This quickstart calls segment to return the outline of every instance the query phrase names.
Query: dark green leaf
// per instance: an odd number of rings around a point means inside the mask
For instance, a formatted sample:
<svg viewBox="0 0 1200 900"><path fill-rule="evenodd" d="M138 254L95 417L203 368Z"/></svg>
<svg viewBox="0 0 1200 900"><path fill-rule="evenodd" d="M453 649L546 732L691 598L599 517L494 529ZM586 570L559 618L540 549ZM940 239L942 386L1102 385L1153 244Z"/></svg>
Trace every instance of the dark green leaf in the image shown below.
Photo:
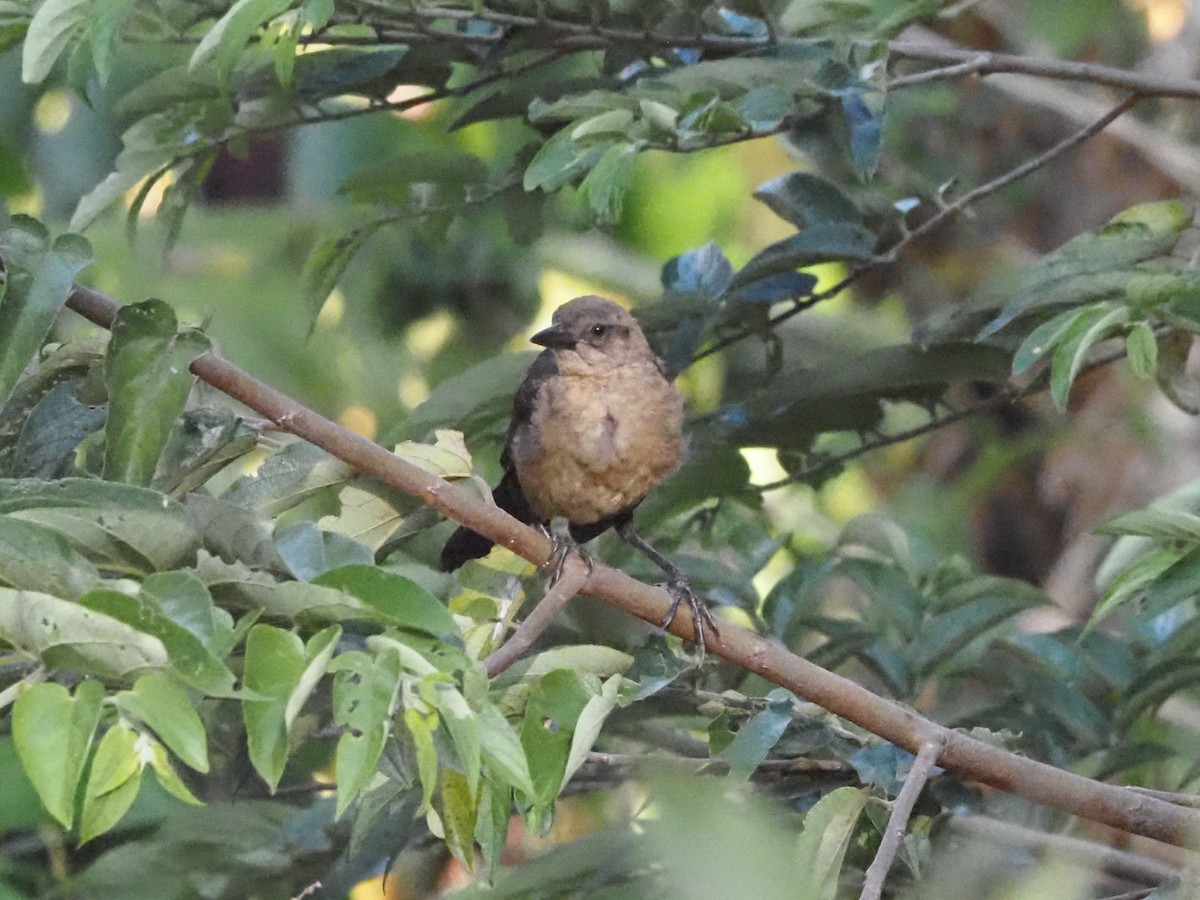
<svg viewBox="0 0 1200 900"><path fill-rule="evenodd" d="M1128 307L1109 304L1099 304L1080 315L1066 331L1055 351L1052 363L1050 388L1052 398L1059 410L1065 410L1070 389L1093 347L1129 320L1131 313Z"/></svg>
<svg viewBox="0 0 1200 900"><path fill-rule="evenodd" d="M288 9L294 0L236 0L196 45L190 61L190 69L195 70L211 64L222 78L227 77L252 36L263 24Z"/></svg>
<svg viewBox="0 0 1200 900"><path fill-rule="evenodd" d="M392 650L385 650L373 658L357 651L337 656L333 698L335 723L346 728L338 742L336 758L338 792L337 815L341 814L366 785L374 772L391 726L391 717L400 684L401 670L399 654Z"/></svg>
<svg viewBox="0 0 1200 900"><path fill-rule="evenodd" d="M403 628L427 633L443 640L457 643L461 638L457 625L445 605L434 595L413 581L397 574L370 565L348 565L329 571L313 580L312 584L342 591L358 599L385 621Z"/></svg>
<svg viewBox="0 0 1200 900"><path fill-rule="evenodd" d="M817 225L843 223L862 225L862 217L854 203L833 183L819 176L802 172L793 172L770 181L755 190L754 197L764 203L778 215L799 229L806 229Z"/></svg>
<svg viewBox="0 0 1200 900"><path fill-rule="evenodd" d="M872 258L877 236L860 225L834 221L808 227L795 236L770 245L755 256L734 276L733 286L742 286L770 276L794 270L798 268L836 260L863 261Z"/></svg>
<svg viewBox="0 0 1200 900"><path fill-rule="evenodd" d="M748 779L776 745L791 721L792 703L790 694L770 700L767 706L742 725L731 743L716 756L730 764L729 778L740 781Z"/></svg>
<svg viewBox="0 0 1200 900"><path fill-rule="evenodd" d="M70 542L56 532L11 516L0 517L0 582L14 588L48 592L67 599L72 599L96 586L101 578L95 567L72 546Z"/></svg>
<svg viewBox="0 0 1200 900"><path fill-rule="evenodd" d="M178 332L174 312L162 302L153 300L121 308L112 326L112 337L106 359L106 382L110 400L105 432L104 479L148 486L152 480L159 458L177 418L182 412L194 378L188 368L194 359L210 349L209 339L195 329Z"/></svg>
<svg viewBox="0 0 1200 900"><path fill-rule="evenodd" d="M1075 322L1087 310L1074 308L1065 311L1039 326L1024 339L1014 355L1012 368L1013 374L1022 374L1056 348L1065 335Z"/></svg>
<svg viewBox="0 0 1200 900"><path fill-rule="evenodd" d="M167 652L173 666L188 683L211 696L232 696L235 679L233 675L193 634L137 599L113 590L95 589L80 597L78 603L85 608L113 618L161 641Z"/></svg>
<svg viewBox="0 0 1200 900"><path fill-rule="evenodd" d="M7 400L28 362L40 349L56 316L68 297L75 275L92 261L92 250L85 238L75 234L64 234L52 240L43 225L26 216L12 216L9 226L0 237L0 256L5 264L6 282L0 286L0 405Z"/></svg>

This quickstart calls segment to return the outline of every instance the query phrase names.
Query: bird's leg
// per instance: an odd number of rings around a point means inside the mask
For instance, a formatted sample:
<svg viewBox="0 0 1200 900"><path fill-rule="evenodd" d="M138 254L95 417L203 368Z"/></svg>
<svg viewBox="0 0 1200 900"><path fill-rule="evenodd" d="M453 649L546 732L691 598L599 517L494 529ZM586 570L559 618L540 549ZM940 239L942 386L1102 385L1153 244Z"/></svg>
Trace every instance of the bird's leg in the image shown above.
<svg viewBox="0 0 1200 900"><path fill-rule="evenodd" d="M552 553L548 565L551 574L550 579L550 586L555 585L562 576L567 557L573 551L577 552L587 567L589 575L593 567L593 561L577 542L570 537L555 532L545 523L539 522L535 525L552 544Z"/></svg>
<svg viewBox="0 0 1200 900"><path fill-rule="evenodd" d="M666 628L674 618L681 604L687 603L692 614L696 645L702 661L706 648L704 629L706 625L717 636L719 632L716 620L697 594L683 571L636 533L631 520L619 526L617 530L622 539L653 561L669 577L665 587L673 600L661 627Z"/></svg>

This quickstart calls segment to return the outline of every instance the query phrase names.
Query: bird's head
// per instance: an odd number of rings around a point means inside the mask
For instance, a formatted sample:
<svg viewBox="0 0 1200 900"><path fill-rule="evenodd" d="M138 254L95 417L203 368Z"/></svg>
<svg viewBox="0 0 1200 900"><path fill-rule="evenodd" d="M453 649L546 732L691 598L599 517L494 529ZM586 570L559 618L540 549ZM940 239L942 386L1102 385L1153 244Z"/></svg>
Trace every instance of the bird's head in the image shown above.
<svg viewBox="0 0 1200 900"><path fill-rule="evenodd" d="M574 299L559 307L552 316L552 325L531 337L532 342L559 352L560 362L564 357L564 351L577 355L581 362L590 366L622 365L645 360L653 360L654 356L637 322L629 312L614 302L597 296L585 296Z"/></svg>

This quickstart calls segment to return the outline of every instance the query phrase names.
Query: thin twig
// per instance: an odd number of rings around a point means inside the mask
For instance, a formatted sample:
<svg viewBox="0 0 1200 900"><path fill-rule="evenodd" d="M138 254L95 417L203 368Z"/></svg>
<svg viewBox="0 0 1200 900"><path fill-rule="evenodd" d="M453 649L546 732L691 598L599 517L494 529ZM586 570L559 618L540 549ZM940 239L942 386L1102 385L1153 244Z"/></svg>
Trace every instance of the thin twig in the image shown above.
<svg viewBox="0 0 1200 900"><path fill-rule="evenodd" d="M917 800L932 772L945 745L945 736L936 734L923 741L899 794L893 802L891 812L877 853L866 873L860 900L879 900L887 877L899 849Z"/></svg>
<svg viewBox="0 0 1200 900"><path fill-rule="evenodd" d="M1018 402L1044 389L1047 385L1040 381L1035 381L1020 390L1012 385L1001 387L991 396L975 403L932 418L920 426L874 437L845 452L821 459L811 465L804 466L782 479L762 485L752 486L753 493L760 494L779 489L795 483L818 479L829 472L834 472L848 462L874 451L930 434L947 426L970 418L995 408ZM1124 358L1128 354L1125 345L1121 345L1092 357L1081 369L1078 377ZM1156 329L1156 336L1162 338L1170 329Z"/></svg>
<svg viewBox="0 0 1200 900"><path fill-rule="evenodd" d="M750 336L771 330L783 322L821 302L836 297L869 271L896 261L900 252L918 238L932 231L950 219L962 213L969 205L997 192L1012 183L1028 175L1097 134L1144 98L1139 94L1133 94L1085 127L1075 132L1043 153L988 182L968 192L955 201L941 206L935 214L915 228L908 231L886 251L854 269L851 273L829 288L795 303L785 311L775 314L763 326L741 330L715 341L695 356L695 362Z"/></svg>
<svg viewBox="0 0 1200 900"><path fill-rule="evenodd" d="M1019 794L1040 803L1132 833L1178 845L1190 843L1200 827L1198 813L1018 755L941 726L795 654L781 644L727 621L707 642L710 652L749 672L754 673L912 753L934 737L946 740L938 765L959 776ZM551 540L485 500L410 463L381 446L334 423L251 376L211 351L192 362L191 371L207 383L358 470L402 491L539 566L547 564L552 552ZM644 584L609 566L596 561L582 591L633 616L655 624L662 622L672 601L666 590ZM102 327L110 327L119 308L113 300L94 290L75 284L66 305ZM694 643L696 636L691 616L677 616L668 627L669 632Z"/></svg>
<svg viewBox="0 0 1200 900"><path fill-rule="evenodd" d="M569 601L583 589L590 573L590 564L581 559L577 554L572 554L567 560L559 577L504 644L491 653L483 662L489 677L494 677L508 668L527 652Z"/></svg>

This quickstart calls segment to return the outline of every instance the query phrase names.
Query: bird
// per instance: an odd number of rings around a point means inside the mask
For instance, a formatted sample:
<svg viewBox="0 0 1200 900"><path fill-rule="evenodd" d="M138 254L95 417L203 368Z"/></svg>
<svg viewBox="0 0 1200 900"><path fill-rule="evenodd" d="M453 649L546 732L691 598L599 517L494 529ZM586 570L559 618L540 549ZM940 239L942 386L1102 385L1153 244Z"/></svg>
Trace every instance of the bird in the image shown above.
<svg viewBox="0 0 1200 900"><path fill-rule="evenodd" d="M654 486L678 467L687 449L683 433L684 402L662 362L654 353L633 315L614 301L591 295L573 299L554 310L550 326L532 336L531 342L545 348L532 362L514 396L511 419L501 458L503 476L492 492L496 504L519 520L538 528L555 542L551 581L556 580L568 553L610 529L654 562L669 577L665 586L673 599L662 627L666 628L684 602L692 612L697 646L702 656L705 647L704 626L718 634L714 617L698 597L685 573L637 533L632 513ZM440 569L448 572L489 552L494 542L463 525L450 536L440 556ZM549 528L558 517L567 520L570 542L561 540Z"/></svg>

